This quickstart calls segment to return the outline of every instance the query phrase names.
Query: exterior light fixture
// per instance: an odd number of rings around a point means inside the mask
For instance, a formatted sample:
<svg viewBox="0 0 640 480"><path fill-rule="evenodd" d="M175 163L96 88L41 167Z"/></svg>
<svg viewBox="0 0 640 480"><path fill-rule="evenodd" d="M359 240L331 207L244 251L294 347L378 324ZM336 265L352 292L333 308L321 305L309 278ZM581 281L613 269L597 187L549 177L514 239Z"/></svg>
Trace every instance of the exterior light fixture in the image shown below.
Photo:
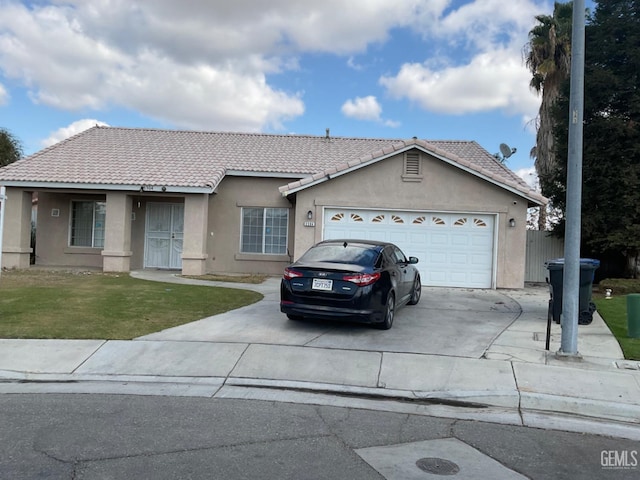
<svg viewBox="0 0 640 480"><path fill-rule="evenodd" d="M307 213L307 219L310 220L313 218L313 214L312 210L309 210Z"/></svg>
<svg viewBox="0 0 640 480"><path fill-rule="evenodd" d="M514 218L510 218L509 221L509 227L513 227L512 228L516 226L516 222Z"/></svg>

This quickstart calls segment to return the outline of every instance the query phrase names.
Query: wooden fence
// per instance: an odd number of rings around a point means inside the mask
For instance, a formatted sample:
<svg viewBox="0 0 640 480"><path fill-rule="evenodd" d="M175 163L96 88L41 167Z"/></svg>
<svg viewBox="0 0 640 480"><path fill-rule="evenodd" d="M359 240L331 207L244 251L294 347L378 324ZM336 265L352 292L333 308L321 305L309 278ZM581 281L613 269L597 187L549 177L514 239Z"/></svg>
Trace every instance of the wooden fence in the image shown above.
<svg viewBox="0 0 640 480"><path fill-rule="evenodd" d="M545 282L548 272L545 266L545 262L550 259L559 258L564 256L564 246L563 239L551 236L549 232L537 230L527 230L526 262L525 269L525 282Z"/></svg>

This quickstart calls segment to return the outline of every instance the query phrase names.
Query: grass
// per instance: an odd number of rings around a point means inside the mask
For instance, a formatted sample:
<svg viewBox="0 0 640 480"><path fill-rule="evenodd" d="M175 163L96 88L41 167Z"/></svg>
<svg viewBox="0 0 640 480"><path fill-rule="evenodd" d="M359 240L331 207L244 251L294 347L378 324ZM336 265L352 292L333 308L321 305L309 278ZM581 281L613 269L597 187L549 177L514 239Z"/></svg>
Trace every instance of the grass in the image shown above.
<svg viewBox="0 0 640 480"><path fill-rule="evenodd" d="M226 274L207 274L199 276L184 276L182 277L199 280L214 281L236 283L259 284L263 283L267 277L267 275L259 274L242 274L238 275Z"/></svg>
<svg viewBox="0 0 640 480"><path fill-rule="evenodd" d="M623 351L625 358L632 360L640 360L640 338L630 338L628 334L627 311L627 299L626 295L630 293L640 293L640 280L630 279L606 279L601 281L598 286L594 288L593 300L597 307L598 312L606 323L613 334L617 339ZM612 289L612 298L606 299L604 293L607 288Z"/></svg>
<svg viewBox="0 0 640 480"><path fill-rule="evenodd" d="M108 274L93 272L78 272L35 270L3 271L0 280L0 338L67 339L129 339L193 321L241 307L262 299L262 295L256 292L238 289L154 282L132 278L127 274Z"/></svg>

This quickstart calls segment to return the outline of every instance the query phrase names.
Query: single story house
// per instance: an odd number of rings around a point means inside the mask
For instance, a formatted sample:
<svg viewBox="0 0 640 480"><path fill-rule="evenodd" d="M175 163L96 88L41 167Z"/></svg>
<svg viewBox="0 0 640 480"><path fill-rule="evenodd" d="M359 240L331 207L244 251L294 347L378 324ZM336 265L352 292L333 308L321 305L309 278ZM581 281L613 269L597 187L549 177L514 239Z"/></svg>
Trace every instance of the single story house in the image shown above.
<svg viewBox="0 0 640 480"><path fill-rule="evenodd" d="M231 133L103 127L97 126L0 169L0 183L7 191L2 262L5 269L29 267L32 196L37 192L36 264L46 266L96 267L117 273L146 268L179 270L186 275L199 275L212 272L280 274L285 266L302 255L314 243L327 238L363 238L393 241L409 255L418 257L423 285L484 288L520 288L524 286L527 207L543 205L547 200L475 142L354 138L319 136Z"/></svg>

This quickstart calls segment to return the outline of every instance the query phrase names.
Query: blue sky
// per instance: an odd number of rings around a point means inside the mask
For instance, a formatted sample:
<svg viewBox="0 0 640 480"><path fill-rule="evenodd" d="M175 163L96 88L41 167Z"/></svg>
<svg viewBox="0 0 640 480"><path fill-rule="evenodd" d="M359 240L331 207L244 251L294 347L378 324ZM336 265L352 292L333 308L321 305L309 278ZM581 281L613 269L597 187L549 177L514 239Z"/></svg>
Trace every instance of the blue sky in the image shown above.
<svg viewBox="0 0 640 480"><path fill-rule="evenodd" d="M20 139L28 155L99 122L113 126L324 135L327 127L333 136L475 140L493 154L503 142L518 149L506 164L529 180L533 162L528 155L535 142L534 123L540 99L528 89L530 75L523 63L522 51L537 14L551 14L554 3L544 0L324 0L235 0L76 0L26 1L0 0L0 124Z"/></svg>

